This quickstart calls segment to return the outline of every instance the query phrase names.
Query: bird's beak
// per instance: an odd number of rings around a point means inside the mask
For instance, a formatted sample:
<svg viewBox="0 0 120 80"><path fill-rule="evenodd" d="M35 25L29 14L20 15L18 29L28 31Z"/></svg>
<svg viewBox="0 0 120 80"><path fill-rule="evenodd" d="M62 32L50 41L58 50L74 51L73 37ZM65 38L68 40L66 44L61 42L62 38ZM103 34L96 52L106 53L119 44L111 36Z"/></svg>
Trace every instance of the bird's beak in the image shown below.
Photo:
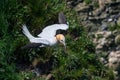
<svg viewBox="0 0 120 80"><path fill-rule="evenodd" d="M66 46L65 42L61 43L64 45L64 50L66 53Z"/></svg>

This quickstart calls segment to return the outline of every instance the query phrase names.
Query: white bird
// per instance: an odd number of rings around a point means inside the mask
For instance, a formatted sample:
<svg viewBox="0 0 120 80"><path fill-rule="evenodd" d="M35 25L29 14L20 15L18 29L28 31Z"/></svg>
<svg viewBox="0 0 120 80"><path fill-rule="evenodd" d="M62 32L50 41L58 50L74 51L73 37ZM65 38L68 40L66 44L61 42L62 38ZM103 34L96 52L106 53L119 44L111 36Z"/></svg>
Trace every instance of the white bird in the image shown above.
<svg viewBox="0 0 120 80"><path fill-rule="evenodd" d="M66 30L70 27L67 25L66 19L62 11L60 14L59 12L59 15L58 19L60 24L55 24L45 27L40 34L36 35L39 37L36 37L32 36L30 32L28 30L26 26L27 25L23 25L23 27L22 27L24 35L29 39L30 43L31 44L28 44L21 48L29 48L40 47L53 46L60 42L60 44L61 42L64 46L66 50L65 38L63 34L59 33L56 32L62 30Z"/></svg>

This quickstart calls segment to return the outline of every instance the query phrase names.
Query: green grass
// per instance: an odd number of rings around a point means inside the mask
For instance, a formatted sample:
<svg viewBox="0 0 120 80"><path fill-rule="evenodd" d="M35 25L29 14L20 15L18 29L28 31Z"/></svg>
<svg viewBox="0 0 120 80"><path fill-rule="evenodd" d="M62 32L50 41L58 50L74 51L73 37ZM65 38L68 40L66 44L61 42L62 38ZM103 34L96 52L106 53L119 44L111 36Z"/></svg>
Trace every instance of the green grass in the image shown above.
<svg viewBox="0 0 120 80"><path fill-rule="evenodd" d="M94 44L90 40L83 26L80 26L80 25L77 19L77 13L67 7L65 1L53 0L46 0L48 1L42 0L25 0L27 1L21 0L5 0L1 1L0 6L2 6L0 9L0 80L25 80L27 76L32 79L36 80L40 80L43 78L37 78L30 72L32 71L27 71L25 70L21 71L16 65L20 63L28 66L31 65L32 61L34 58L38 58L39 60L42 64L46 64L50 62L52 62L52 63L48 68L50 67L52 69L49 71L46 70L46 73L51 73L53 74L54 80L79 80L77 79L86 80L107 80L114 77L112 73L110 74L108 69L101 64L95 54L95 48ZM58 13L63 10L68 20L70 28L68 29L66 37L67 51L65 54L61 46L44 48L39 49L35 49L21 50L20 48L29 42L27 38L23 35L21 30L22 24L27 24L32 34L35 35L37 30L43 29L46 25L53 24L57 19Z"/></svg>
<svg viewBox="0 0 120 80"><path fill-rule="evenodd" d="M84 0L86 4L90 4L92 1L93 0Z"/></svg>

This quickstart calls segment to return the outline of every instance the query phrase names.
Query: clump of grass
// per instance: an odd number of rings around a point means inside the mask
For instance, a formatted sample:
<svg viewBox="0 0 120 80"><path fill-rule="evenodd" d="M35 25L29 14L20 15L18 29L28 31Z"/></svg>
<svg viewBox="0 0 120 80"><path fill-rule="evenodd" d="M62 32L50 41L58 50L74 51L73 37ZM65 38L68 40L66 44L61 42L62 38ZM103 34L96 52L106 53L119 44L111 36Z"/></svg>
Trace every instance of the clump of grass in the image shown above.
<svg viewBox="0 0 120 80"><path fill-rule="evenodd" d="M84 0L86 4L90 4L92 1L93 0Z"/></svg>
<svg viewBox="0 0 120 80"><path fill-rule="evenodd" d="M111 31L118 30L120 30L120 26L116 24L112 26L110 24L108 29Z"/></svg>

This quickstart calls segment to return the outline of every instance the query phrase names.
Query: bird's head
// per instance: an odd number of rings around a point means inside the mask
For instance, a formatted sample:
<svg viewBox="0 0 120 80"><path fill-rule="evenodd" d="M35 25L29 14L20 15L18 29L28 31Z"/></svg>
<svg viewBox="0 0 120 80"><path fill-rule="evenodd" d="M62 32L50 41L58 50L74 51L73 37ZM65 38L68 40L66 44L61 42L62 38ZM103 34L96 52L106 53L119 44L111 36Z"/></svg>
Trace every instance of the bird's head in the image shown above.
<svg viewBox="0 0 120 80"><path fill-rule="evenodd" d="M60 43L64 45L65 51L66 49L65 39L64 35L60 34L58 34L57 33L56 38Z"/></svg>

